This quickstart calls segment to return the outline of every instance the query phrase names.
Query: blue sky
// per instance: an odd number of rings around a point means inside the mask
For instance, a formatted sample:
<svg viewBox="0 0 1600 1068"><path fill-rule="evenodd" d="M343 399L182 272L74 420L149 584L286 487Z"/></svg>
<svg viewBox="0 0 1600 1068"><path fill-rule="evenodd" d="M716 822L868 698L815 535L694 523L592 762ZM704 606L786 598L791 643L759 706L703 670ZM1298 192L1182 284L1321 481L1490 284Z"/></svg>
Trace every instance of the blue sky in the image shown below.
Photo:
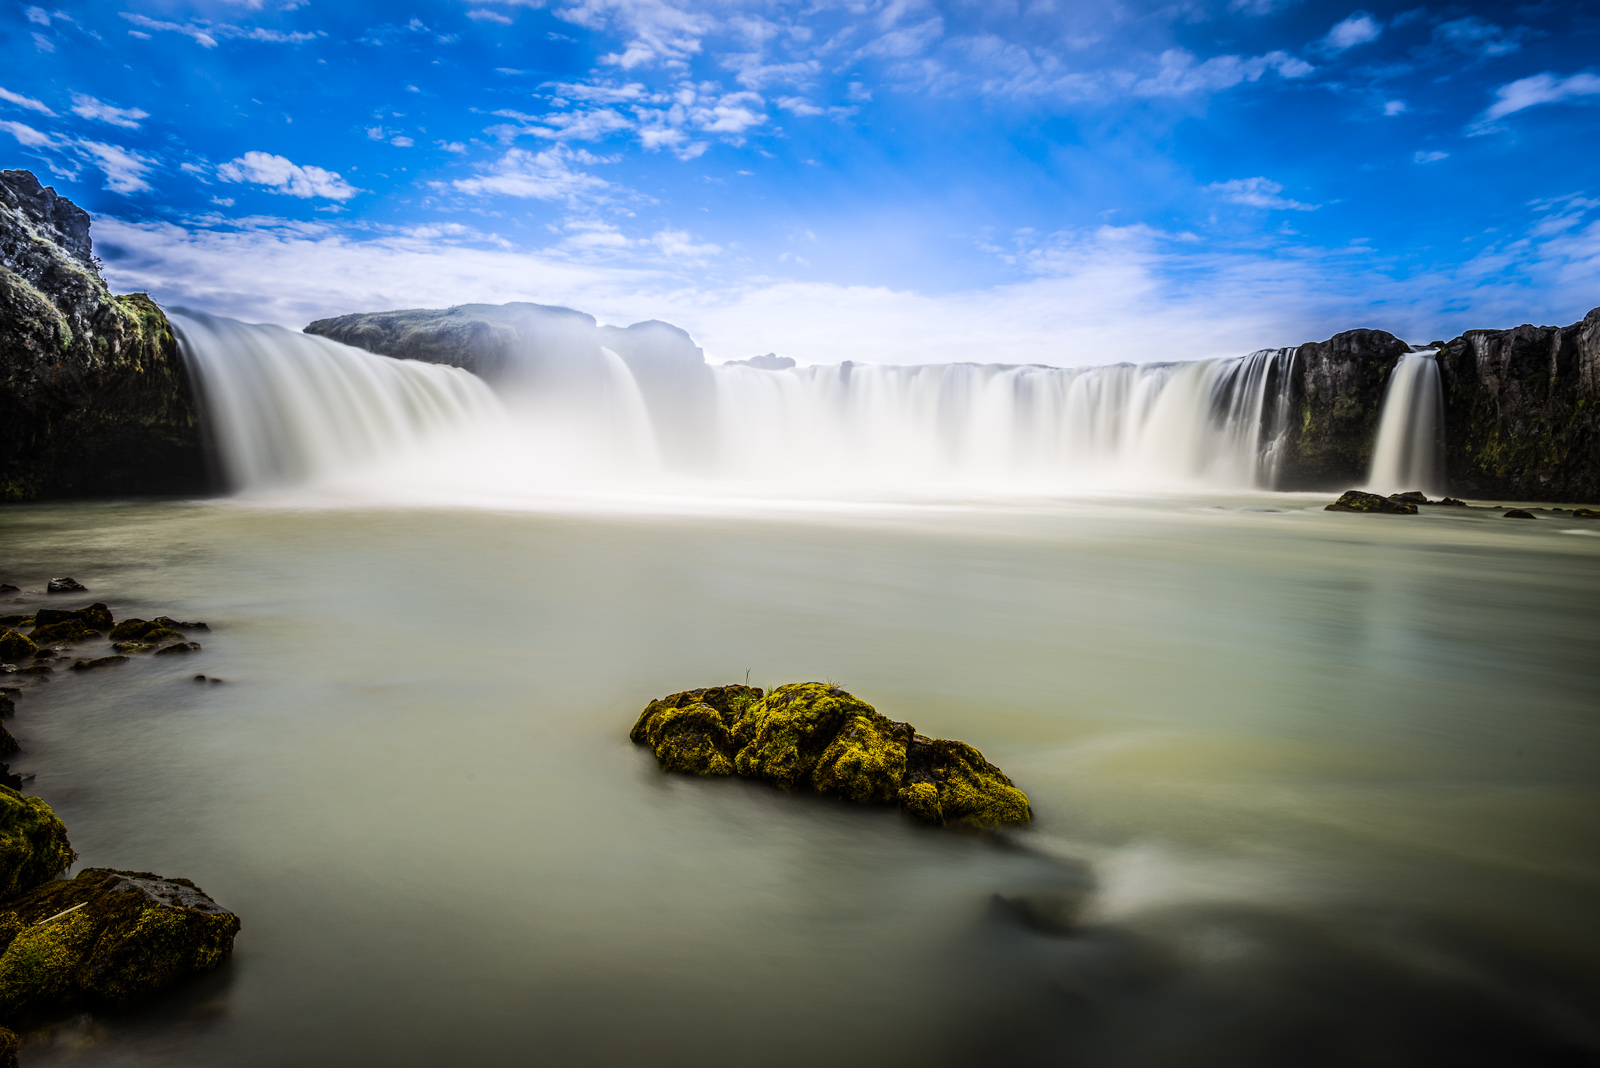
<svg viewBox="0 0 1600 1068"><path fill-rule="evenodd" d="M398 306L520 299L572 304L618 323L659 316L686 325L720 358L776 349L807 360L975 358L1073 363L1211 355L1312 339L1352 325L1378 325L1419 342L1474 326L1572 321L1600 300L1600 3L1354 6L1268 0L1141 4L863 2L681 3L664 0L485 0L471 3L139 2L58 8L8 4L0 21L0 163L27 167L96 214L95 237L113 282L173 302L298 326L314 316Z"/></svg>

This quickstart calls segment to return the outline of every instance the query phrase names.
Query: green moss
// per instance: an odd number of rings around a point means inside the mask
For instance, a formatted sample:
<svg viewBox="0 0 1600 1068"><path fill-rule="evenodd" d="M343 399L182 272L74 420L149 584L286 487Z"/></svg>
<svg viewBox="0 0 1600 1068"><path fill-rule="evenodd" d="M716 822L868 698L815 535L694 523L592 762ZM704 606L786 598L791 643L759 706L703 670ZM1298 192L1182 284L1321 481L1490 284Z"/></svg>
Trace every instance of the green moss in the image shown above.
<svg viewBox="0 0 1600 1068"><path fill-rule="evenodd" d="M30 636L35 643L42 645L63 642L67 643L96 640L102 637L101 633L76 618L65 621L36 627Z"/></svg>
<svg viewBox="0 0 1600 1068"><path fill-rule="evenodd" d="M30 638L13 629L4 628L0 630L0 660L15 662L33 657L38 651L38 645Z"/></svg>
<svg viewBox="0 0 1600 1068"><path fill-rule="evenodd" d="M229 956L240 921L185 879L163 879L150 873L87 869L72 881L48 883L6 903L0 917L0 1013L8 1024L19 1025L78 1007L118 1007L130 1004L189 975L216 967Z"/></svg>
<svg viewBox="0 0 1600 1068"><path fill-rule="evenodd" d="M754 687L730 686L687 691L648 704L630 734L635 742L651 747L663 769L701 775L738 775L767 781L789 791L805 790L864 804L899 804L910 816L933 824L1024 825L1032 819L1027 797L975 749L961 742L924 738L908 724L888 719L867 703L837 687L817 682L786 685L765 696Z"/></svg>
<svg viewBox="0 0 1600 1068"><path fill-rule="evenodd" d="M9 787L0 786L0 901L28 890L52 878L68 867L76 858L67 837L66 828L42 799L24 796Z"/></svg>
<svg viewBox="0 0 1600 1068"><path fill-rule="evenodd" d="M18 1068L18 1056L20 1049L20 1042L16 1033L4 1028L0 1028L0 1068Z"/></svg>

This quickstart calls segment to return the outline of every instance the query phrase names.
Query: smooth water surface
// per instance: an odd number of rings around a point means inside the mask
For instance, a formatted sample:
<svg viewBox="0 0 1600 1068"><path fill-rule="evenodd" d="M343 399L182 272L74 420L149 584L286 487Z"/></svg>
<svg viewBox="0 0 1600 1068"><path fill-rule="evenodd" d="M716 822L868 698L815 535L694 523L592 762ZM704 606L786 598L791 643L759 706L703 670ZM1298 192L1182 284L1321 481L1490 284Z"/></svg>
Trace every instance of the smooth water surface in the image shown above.
<svg viewBox="0 0 1600 1068"><path fill-rule="evenodd" d="M7 604L106 600L117 614L209 620L204 652L26 688L11 727L27 750L14 763L66 821L84 863L189 876L244 919L233 963L150 1008L35 1033L26 1065L958 1064L979 1062L1162 1065L1585 1063L1600 1051L1600 525L1434 508L1415 518L1324 513L1322 499L1264 496L1026 505L733 509L678 516L437 510L277 509L232 503L8 507L0 516L0 578L37 590L48 575L72 574L92 589L87 598L10 597ZM759 685L828 678L924 732L972 742L1031 795L1037 824L1008 843L918 826L892 812L786 795L756 783L664 776L626 733L650 697L747 677Z"/></svg>

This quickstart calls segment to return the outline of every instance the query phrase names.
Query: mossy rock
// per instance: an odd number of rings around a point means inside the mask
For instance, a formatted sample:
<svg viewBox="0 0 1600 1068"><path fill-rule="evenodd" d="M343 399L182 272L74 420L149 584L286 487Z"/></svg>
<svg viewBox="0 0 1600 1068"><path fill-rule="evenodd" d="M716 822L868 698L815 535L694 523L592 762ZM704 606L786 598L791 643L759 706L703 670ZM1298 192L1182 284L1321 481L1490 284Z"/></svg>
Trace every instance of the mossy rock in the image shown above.
<svg viewBox="0 0 1600 1068"><path fill-rule="evenodd" d="M20 1041L17 1035L8 1029L0 1027L0 1068L18 1068L19 1062Z"/></svg>
<svg viewBox="0 0 1600 1068"><path fill-rule="evenodd" d="M888 719L867 703L837 687L817 682L782 686L766 696L759 688L735 685L686 691L649 703L629 735L637 743L651 747L662 769L700 775L736 775L768 781L788 791L808 791L865 804L898 804L913 817L938 825L961 824L984 827L1030 823L1031 811L1027 797L973 747L957 741L928 739L909 724Z"/></svg>
<svg viewBox="0 0 1600 1068"><path fill-rule="evenodd" d="M72 666L72 671L83 671L94 670L121 665L128 662L129 657L118 654L89 660L78 660Z"/></svg>
<svg viewBox="0 0 1600 1068"><path fill-rule="evenodd" d="M191 975L213 969L228 958L241 923L236 915L219 905L187 879L167 879L150 873L94 868L83 871L74 880L50 882L0 906L0 1011L7 1025L24 1025L77 1008L115 1008L132 1004Z"/></svg>
<svg viewBox="0 0 1600 1068"><path fill-rule="evenodd" d="M1417 505L1413 501L1385 497L1357 490L1346 491L1336 502L1323 509L1330 511L1417 515Z"/></svg>
<svg viewBox="0 0 1600 1068"><path fill-rule="evenodd" d="M197 642L181 641L159 649L153 655L157 656L185 654L202 651L202 646Z"/></svg>
<svg viewBox="0 0 1600 1068"><path fill-rule="evenodd" d="M0 724L0 757L6 757L20 751L20 745L4 726Z"/></svg>
<svg viewBox="0 0 1600 1068"><path fill-rule="evenodd" d="M105 631L112 628L114 620L111 612L106 604L97 602L81 609L72 610L52 609L40 609L35 615L35 625L43 626L75 620L98 631Z"/></svg>
<svg viewBox="0 0 1600 1068"><path fill-rule="evenodd" d="M66 828L42 799L23 796L13 788L0 787L0 901L15 896L51 879L71 865L76 858L67 837Z"/></svg>
<svg viewBox="0 0 1600 1068"><path fill-rule="evenodd" d="M33 657L38 651L38 645L30 638L13 629L5 628L0 630L0 660L15 662Z"/></svg>
<svg viewBox="0 0 1600 1068"><path fill-rule="evenodd" d="M36 627L30 636L35 643L42 645L60 642L73 643L100 639L103 634L77 619L70 619L66 621Z"/></svg>
<svg viewBox="0 0 1600 1068"><path fill-rule="evenodd" d="M185 641L185 635L167 626L159 620L149 621L138 619L127 619L111 628L110 636L113 641L140 641L152 645L164 642Z"/></svg>
<svg viewBox="0 0 1600 1068"><path fill-rule="evenodd" d="M0 627L13 628L30 627L35 624L35 616L31 614L12 614L0 616Z"/></svg>

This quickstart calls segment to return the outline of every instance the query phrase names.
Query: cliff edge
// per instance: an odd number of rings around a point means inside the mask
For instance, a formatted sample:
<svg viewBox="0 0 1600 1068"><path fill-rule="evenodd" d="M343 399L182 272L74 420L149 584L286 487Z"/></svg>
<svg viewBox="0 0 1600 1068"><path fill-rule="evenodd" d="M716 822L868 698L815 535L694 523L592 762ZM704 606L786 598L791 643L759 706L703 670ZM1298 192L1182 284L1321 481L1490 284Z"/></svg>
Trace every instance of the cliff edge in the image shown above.
<svg viewBox="0 0 1600 1068"><path fill-rule="evenodd" d="M201 493L210 487L193 389L166 317L146 294L112 295L92 255L89 215L24 170L0 170L0 501L24 501L60 497Z"/></svg>

